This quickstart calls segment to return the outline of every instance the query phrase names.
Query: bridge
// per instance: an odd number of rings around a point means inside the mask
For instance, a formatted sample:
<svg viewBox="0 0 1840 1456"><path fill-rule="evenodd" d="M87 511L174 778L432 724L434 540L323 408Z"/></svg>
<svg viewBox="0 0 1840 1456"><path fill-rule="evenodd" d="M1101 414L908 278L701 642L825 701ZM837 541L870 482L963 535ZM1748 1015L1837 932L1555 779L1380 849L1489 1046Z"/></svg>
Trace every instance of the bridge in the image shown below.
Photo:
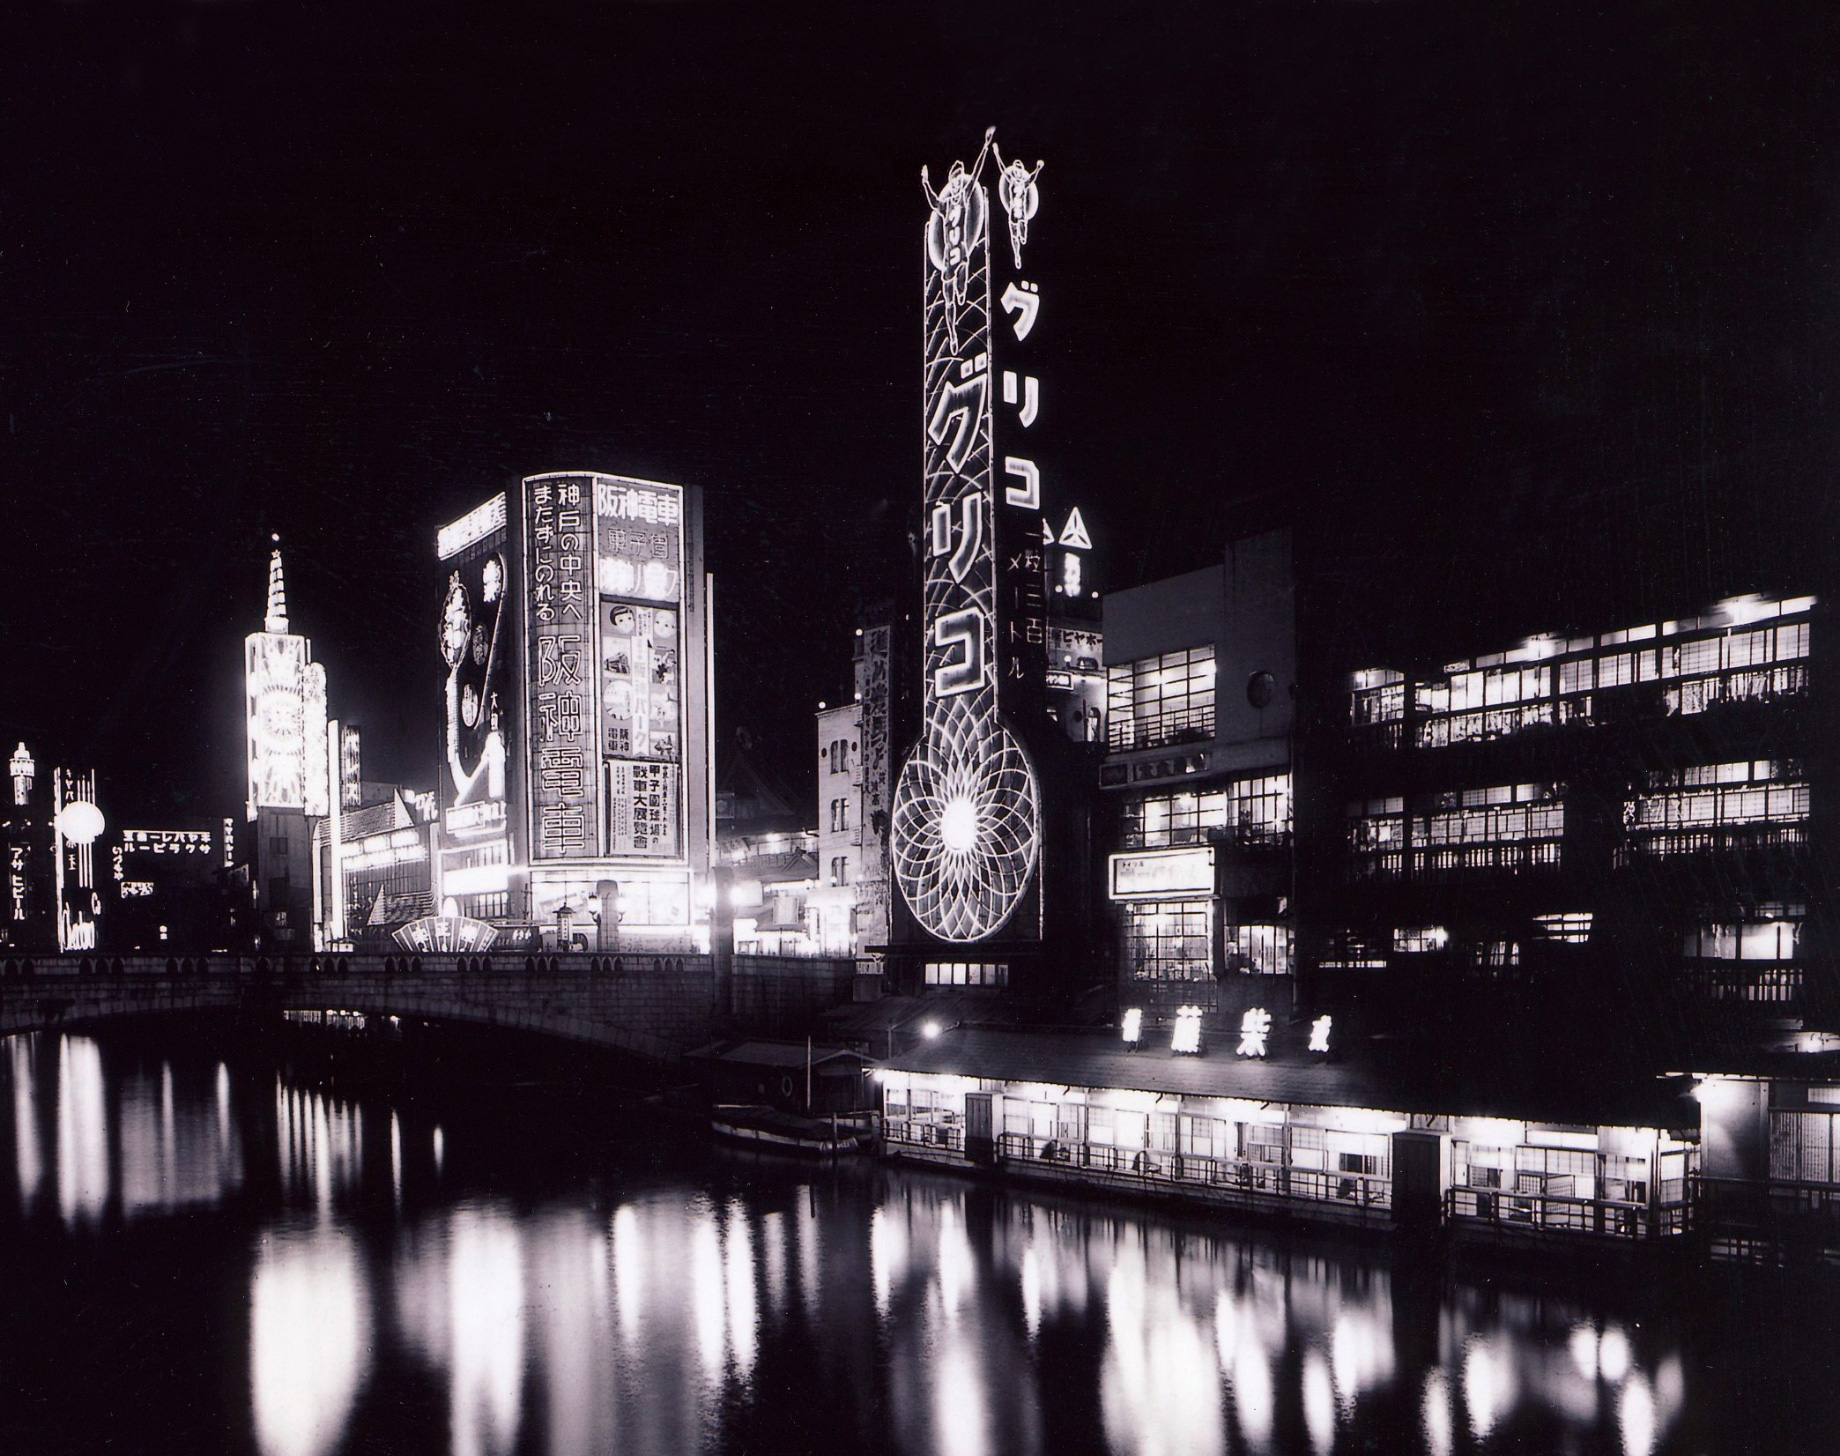
<svg viewBox="0 0 1840 1456"><path fill-rule="evenodd" d="M803 1032L823 1009L850 1000L857 971L853 960L748 956L724 958L693 954L364 954L108 956L91 953L38 957L10 954L0 959L0 1035L83 1026L125 1018L227 1012L259 1015L334 1009L374 1015L503 1027L590 1044L657 1064L673 1064L686 1051L734 1028L769 1033Z"/></svg>

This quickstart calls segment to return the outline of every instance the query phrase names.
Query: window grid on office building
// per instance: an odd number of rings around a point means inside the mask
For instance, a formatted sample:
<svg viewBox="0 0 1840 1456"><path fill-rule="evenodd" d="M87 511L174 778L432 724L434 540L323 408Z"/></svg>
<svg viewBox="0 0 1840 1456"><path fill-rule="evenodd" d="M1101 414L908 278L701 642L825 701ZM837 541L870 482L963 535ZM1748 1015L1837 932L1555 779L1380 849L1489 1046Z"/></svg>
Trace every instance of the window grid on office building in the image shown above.
<svg viewBox="0 0 1840 1456"><path fill-rule="evenodd" d="M1555 785L1517 784L1445 793L1435 796L1431 812L1411 818L1412 870L1414 877L1436 879L1473 871L1556 867L1560 862L1565 816L1563 800Z"/></svg>
<svg viewBox="0 0 1840 1456"><path fill-rule="evenodd" d="M1632 848L1643 854L1665 856L1756 845L1797 845L1804 842L1810 809L1810 791L1798 764L1791 761L1755 760L1701 766L1653 776L1647 790L1625 801L1624 818Z"/></svg>
<svg viewBox="0 0 1840 1456"><path fill-rule="evenodd" d="M1211 948L1211 908L1207 901L1156 901L1125 904L1125 949L1128 974L1134 979L1168 981L1212 979L1213 972Z"/></svg>
<svg viewBox="0 0 1840 1456"><path fill-rule="evenodd" d="M1394 796L1349 804L1347 811L1347 830L1351 876L1357 879L1394 878L1403 874L1405 821L1403 797Z"/></svg>
<svg viewBox="0 0 1840 1456"><path fill-rule="evenodd" d="M1671 716L1692 716L1722 704L1805 696L1809 690L1810 623L1801 619L1815 604L1810 596L1775 602L1745 601L1710 617L1654 624L1573 639L1538 637L1512 650L1450 665L1443 673L1409 684L1419 747L1433 748L1510 736L1534 727L1599 721L1607 710L1600 695L1651 683L1658 685L1658 709ZM1349 712L1350 729L1361 735L1389 725L1394 736L1406 705L1405 687L1399 673L1369 668L1353 676ZM1734 624L1728 618L1735 610L1745 619Z"/></svg>
<svg viewBox="0 0 1840 1456"><path fill-rule="evenodd" d="M1167 653L1108 668L1108 747L1113 751L1151 748L1173 743L1209 739L1214 731L1216 664L1212 645Z"/></svg>

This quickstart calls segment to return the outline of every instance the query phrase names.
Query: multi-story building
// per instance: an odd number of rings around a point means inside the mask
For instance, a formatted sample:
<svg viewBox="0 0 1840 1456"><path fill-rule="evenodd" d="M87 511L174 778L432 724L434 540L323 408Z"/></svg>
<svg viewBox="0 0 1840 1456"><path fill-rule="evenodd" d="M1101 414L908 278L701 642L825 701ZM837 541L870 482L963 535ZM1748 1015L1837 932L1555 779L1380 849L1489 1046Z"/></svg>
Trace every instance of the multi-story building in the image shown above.
<svg viewBox="0 0 1840 1456"><path fill-rule="evenodd" d="M710 673L710 582L703 571L700 492L692 488L582 471L530 476L439 531L436 551L445 575L438 644L445 664L445 756L434 892L443 909L554 945L678 947L707 943L714 830Z"/></svg>
<svg viewBox="0 0 1840 1456"><path fill-rule="evenodd" d="M1814 597L1743 595L1678 618L1555 632L1454 661L1366 666L1326 690L1306 757L1319 774L1305 871L1313 932L1302 956L1311 1000L1361 1015L1376 1029L1437 1028L1454 1041L1558 1042L1572 1051L1685 1068L1735 1048L1782 1044L1837 1012L1818 806L1834 741L1818 693L1826 616Z"/></svg>
<svg viewBox="0 0 1840 1456"><path fill-rule="evenodd" d="M854 955L882 936L862 925L858 910L869 908L867 891L875 872L869 861L865 820L861 739L862 703L858 701L835 707L820 707L816 717L818 743L816 861L816 884L808 900L814 938L824 955Z"/></svg>
<svg viewBox="0 0 1840 1456"><path fill-rule="evenodd" d="M1111 812L1117 849L1108 860L1105 891L1112 910L1122 1004L1165 1015L1184 1005L1230 1010L1248 996L1289 1009L1295 928L1292 839L1292 749L1296 671L1296 619L1290 535L1276 532L1229 544L1221 565L1105 596L1103 620L1107 686L1105 757L1099 775Z"/></svg>
<svg viewBox="0 0 1840 1456"><path fill-rule="evenodd" d="M174 949L193 951L236 949L238 925L225 882L224 827L195 820L177 827L149 828L125 827L106 836L111 896L103 947L112 951L164 952Z"/></svg>

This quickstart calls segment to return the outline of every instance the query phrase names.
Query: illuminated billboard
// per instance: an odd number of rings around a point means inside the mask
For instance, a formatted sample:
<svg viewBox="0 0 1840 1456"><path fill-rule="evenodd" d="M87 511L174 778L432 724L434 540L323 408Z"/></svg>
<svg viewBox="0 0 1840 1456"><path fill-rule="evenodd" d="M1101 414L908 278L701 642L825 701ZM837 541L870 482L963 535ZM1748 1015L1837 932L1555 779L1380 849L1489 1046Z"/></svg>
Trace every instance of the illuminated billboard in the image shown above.
<svg viewBox="0 0 1840 1456"><path fill-rule="evenodd" d="M582 477L540 477L524 481L523 523L526 568L527 676L530 765L530 850L533 861L598 855L598 761L593 687L592 486Z"/></svg>
<svg viewBox="0 0 1840 1456"><path fill-rule="evenodd" d="M329 814L329 764L327 754L326 680L323 667L313 663L307 638L289 632L281 557L279 549L271 551L268 598L263 631L245 638L246 717L248 816L253 821L259 808L297 809L318 817Z"/></svg>
<svg viewBox="0 0 1840 1456"><path fill-rule="evenodd" d="M346 725L340 729L339 746L340 806L347 809L357 809L362 803L361 750L360 730L356 726Z"/></svg>
<svg viewBox="0 0 1840 1456"><path fill-rule="evenodd" d="M447 668L444 721L450 808L505 799L507 638L506 567L503 552L487 550L451 565L443 597L438 640L442 659Z"/></svg>
<svg viewBox="0 0 1840 1456"><path fill-rule="evenodd" d="M920 739L903 766L894 790L890 828L896 881L918 925L938 939L960 943L987 939L1008 924L1034 885L1040 852L1040 790L1031 757L999 713L1004 685L1046 652L1040 610L1039 471L1028 457L1005 456L1004 512L998 509L993 441L994 378L1026 427L1039 409L1039 382L995 367L989 268L989 198L979 178L994 139L989 132L972 167L955 162L937 191L921 169L930 212L922 235L927 265L924 271L923 723ZM1032 173L1019 195L1005 167L1000 188L1018 257L1038 198ZM1035 321L1036 293L1011 286L1002 301L1022 300L1011 331L1024 338Z"/></svg>
<svg viewBox="0 0 1840 1456"><path fill-rule="evenodd" d="M681 861L686 853L684 766L686 723L684 619L687 565L683 487L595 474L536 476L523 482L531 856L533 861L632 856Z"/></svg>
<svg viewBox="0 0 1840 1456"><path fill-rule="evenodd" d="M301 636L263 632L246 637L246 713L250 818L259 807L297 809L313 815L327 814L326 735L326 689L323 668L310 662L308 642Z"/></svg>
<svg viewBox="0 0 1840 1456"><path fill-rule="evenodd" d="M685 571L682 489L672 486L600 477L595 478L596 564L600 594L601 746L603 751L607 854L678 859L684 855L682 797L685 728L683 614Z"/></svg>

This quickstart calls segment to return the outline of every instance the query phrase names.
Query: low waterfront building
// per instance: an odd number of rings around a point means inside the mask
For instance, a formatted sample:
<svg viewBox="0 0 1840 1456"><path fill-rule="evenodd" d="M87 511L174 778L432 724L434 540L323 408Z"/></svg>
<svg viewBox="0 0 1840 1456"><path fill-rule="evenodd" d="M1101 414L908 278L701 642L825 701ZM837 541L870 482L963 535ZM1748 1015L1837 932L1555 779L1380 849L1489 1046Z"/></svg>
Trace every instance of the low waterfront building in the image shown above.
<svg viewBox="0 0 1840 1456"><path fill-rule="evenodd" d="M821 886L816 834L809 830L792 833L779 832L729 846L725 872L736 955L815 956L824 954L812 901Z"/></svg>
<svg viewBox="0 0 1840 1456"><path fill-rule="evenodd" d="M315 829L314 850L320 888L316 903L321 949L387 949L395 946L394 934L400 927L439 910L433 878L438 815L433 792L404 791L399 785L361 782L350 807L344 805ZM458 914L451 903L445 913Z"/></svg>
<svg viewBox="0 0 1840 1456"><path fill-rule="evenodd" d="M1446 1226L1461 1234L1506 1241L1582 1236L1627 1242L1687 1233L1689 1181L1696 1169L1698 1113L1679 1078L1556 1099L1548 1089L1468 1094L1405 1084L1359 1065L1198 1056L1173 1051L1168 1036L1133 1051L1094 1036L961 1029L944 1031L888 1058L880 1068L884 1149L892 1156L1114 1192L1176 1197L1303 1220L1414 1227Z"/></svg>

